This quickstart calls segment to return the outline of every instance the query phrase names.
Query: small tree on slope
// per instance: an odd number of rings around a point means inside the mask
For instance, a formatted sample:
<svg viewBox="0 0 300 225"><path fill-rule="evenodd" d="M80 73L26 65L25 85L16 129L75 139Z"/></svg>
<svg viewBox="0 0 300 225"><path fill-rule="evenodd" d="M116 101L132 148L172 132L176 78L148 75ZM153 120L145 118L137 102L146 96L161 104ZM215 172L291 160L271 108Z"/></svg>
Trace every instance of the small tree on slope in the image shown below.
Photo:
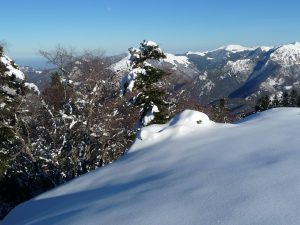
<svg viewBox="0 0 300 225"><path fill-rule="evenodd" d="M148 63L154 60L159 60L167 57L165 55L162 51L157 44L151 41L143 41L140 45L140 49L134 48L129 48L130 57L128 63L130 67L130 71L127 76L125 76L122 82L122 95L124 95L129 91L131 92L136 91L137 94L130 99L130 103L135 106L139 108L141 112L140 117L140 124L143 126L156 123L157 124L165 123L168 118L167 107L168 103L164 100L165 92L162 88L161 80L166 74L163 70L153 67Z"/></svg>

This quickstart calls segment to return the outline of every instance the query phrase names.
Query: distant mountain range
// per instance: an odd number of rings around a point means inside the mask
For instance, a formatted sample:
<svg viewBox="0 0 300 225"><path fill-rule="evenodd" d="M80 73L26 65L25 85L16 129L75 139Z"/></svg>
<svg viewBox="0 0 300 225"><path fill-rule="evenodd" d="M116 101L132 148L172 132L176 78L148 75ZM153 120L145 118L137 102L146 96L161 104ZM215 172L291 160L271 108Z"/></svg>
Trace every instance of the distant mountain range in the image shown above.
<svg viewBox="0 0 300 225"><path fill-rule="evenodd" d="M237 45L230 45L206 52L188 52L182 55L165 54L168 57L156 65L172 71L173 79L176 84L175 86L187 92L194 98L204 103L210 103L221 97L227 97L233 100L240 99L245 99L248 101L255 101L259 97L266 94L272 95L276 94L280 95L283 91L293 89L291 88L300 89L300 43L296 42L291 44L274 47L265 47L265 46L250 48ZM113 65L112 69L121 76L128 70L126 62L127 56Z"/></svg>
<svg viewBox="0 0 300 225"><path fill-rule="evenodd" d="M284 91L288 91L292 89L300 90L300 43L296 42L276 47L267 47L263 46L250 48L237 45L229 45L211 51L201 52L188 52L184 54L177 55L166 53L167 58L158 63L150 62L155 66L166 69L172 74L171 79L176 90L181 91L185 91L188 96L205 104L212 103L221 97L227 97L234 103L232 107L238 107L242 99L242 105L253 104L260 97L266 94L272 95L276 94L281 95ZM29 81L34 82L40 86L45 86L50 80L49 70L36 70L29 67L22 67L23 72L27 75ZM113 62L111 69L117 73L120 80L128 70L127 62L128 57L125 53L120 55L108 57Z"/></svg>

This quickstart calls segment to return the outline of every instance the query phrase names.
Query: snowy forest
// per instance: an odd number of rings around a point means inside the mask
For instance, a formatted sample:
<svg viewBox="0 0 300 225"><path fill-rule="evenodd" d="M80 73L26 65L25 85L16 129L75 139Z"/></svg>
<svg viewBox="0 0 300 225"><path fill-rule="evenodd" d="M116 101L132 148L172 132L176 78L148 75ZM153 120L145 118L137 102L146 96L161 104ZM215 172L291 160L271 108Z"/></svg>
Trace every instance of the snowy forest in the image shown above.
<svg viewBox="0 0 300 225"><path fill-rule="evenodd" d="M104 0L83 1L77 0L11 0L1 1L0 58L0 225L300 225L300 139L298 134L300 127L300 31L299 2L293 0L211 1L189 0L185 1L159 0L144 1Z"/></svg>
<svg viewBox="0 0 300 225"><path fill-rule="evenodd" d="M137 133L141 127L154 123L164 123L172 116L187 107L204 111L211 115L215 120L228 122L236 118L225 107L224 101L216 107L205 107L196 102L189 101L181 94L176 92L169 81L170 74L166 71L152 67L150 63L166 56L154 42L143 41L139 48L129 48L131 57L129 61L131 71L121 79L110 68L112 61L101 53L85 52L81 54L75 54L74 50L58 47L52 51L41 51L41 53L56 69L51 75L50 85L41 92L35 84L26 82L26 78L14 61L9 58L1 47L0 73L1 77L0 90L0 136L1 142L0 155L1 159L0 170L0 206L2 218L16 205L37 195L85 173L113 162L122 156L129 148L135 139Z"/></svg>
<svg viewBox="0 0 300 225"><path fill-rule="evenodd" d="M24 74L15 62L6 55L2 46L0 50L1 59L0 64L1 81L0 86L0 137L1 141L0 156L0 214L2 218L17 205L44 192L67 182L76 177L111 163L118 159L128 151L135 139L140 137L140 128L153 124L163 124L167 122L175 115L185 109L192 109L204 112L215 122L230 123L254 113L278 107L295 107L300 106L300 99L296 90L286 91L280 95L266 95L258 99L254 109L247 113L235 113L227 105L229 100L223 97L212 105L202 104L174 87L172 71L167 68L155 66L155 62L159 62L167 56L154 41L143 41L138 48L130 48L128 62L129 71L121 76L112 70L113 60L102 53L87 51L78 55L72 48L68 49L60 46L51 51L40 51L41 55L55 68L51 74L51 82L41 90L33 83L28 83Z"/></svg>

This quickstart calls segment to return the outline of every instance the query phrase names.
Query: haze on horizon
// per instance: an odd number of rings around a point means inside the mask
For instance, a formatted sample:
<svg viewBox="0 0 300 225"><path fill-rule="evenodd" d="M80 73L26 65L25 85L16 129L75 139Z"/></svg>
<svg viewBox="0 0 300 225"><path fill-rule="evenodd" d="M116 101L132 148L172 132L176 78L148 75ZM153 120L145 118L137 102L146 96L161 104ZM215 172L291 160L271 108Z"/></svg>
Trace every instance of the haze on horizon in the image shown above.
<svg viewBox="0 0 300 225"><path fill-rule="evenodd" d="M102 49L108 54L116 54L126 52L129 46L136 46L144 39L152 39L159 43L163 50L173 53L182 53L188 51L197 51L210 50L228 44L240 44L246 46L270 45L275 46L300 40L300 31L297 27L300 23L300 15L298 11L300 2L293 0L263 0L242 1L236 0L227 1L213 0L208 1L202 0L188 0L184 1L164 0L139 1L135 0L128 1L120 0L93 0L89 1L75 0L46 0L42 1L28 0L12 0L1 2L2 8L2 18L6 18L2 25L2 31L0 35L0 41L7 43L6 52L14 58L27 58L38 57L39 49L52 49L58 44L75 47L79 51L83 49Z"/></svg>

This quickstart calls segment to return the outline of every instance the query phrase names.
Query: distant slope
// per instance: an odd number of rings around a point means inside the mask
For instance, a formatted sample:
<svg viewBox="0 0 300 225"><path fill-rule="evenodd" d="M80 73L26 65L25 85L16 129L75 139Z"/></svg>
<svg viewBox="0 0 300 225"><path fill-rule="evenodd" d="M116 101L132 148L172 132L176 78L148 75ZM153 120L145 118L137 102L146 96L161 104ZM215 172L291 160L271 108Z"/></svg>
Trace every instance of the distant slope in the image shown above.
<svg viewBox="0 0 300 225"><path fill-rule="evenodd" d="M44 225L48 224L97 225L101 224L110 225L145 225L149 224L170 225L212 224L225 225L241 224L246 225L280 225L284 224L295 225L299 224L300 218L300 154L299 150L300 140L298 133L300 129L300 108L280 108L260 113L245 119L236 124L216 124L212 122L203 114L192 111L186 111L175 118L168 124L160 126L153 125L144 129L140 136L144 140L137 140L129 152L121 160L102 169L97 170L42 195L15 208L7 217L1 225Z"/></svg>

